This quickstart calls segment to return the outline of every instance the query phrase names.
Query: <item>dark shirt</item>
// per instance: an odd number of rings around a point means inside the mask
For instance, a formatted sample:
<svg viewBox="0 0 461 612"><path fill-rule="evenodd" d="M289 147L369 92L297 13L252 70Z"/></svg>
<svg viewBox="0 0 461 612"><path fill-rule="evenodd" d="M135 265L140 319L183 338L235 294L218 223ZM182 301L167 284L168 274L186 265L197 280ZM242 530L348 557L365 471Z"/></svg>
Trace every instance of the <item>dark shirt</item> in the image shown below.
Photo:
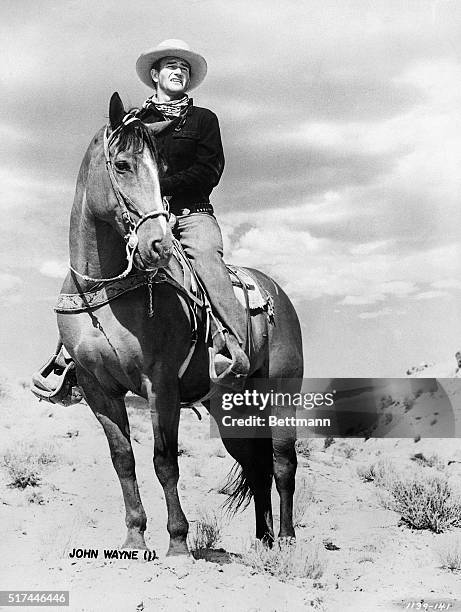
<svg viewBox="0 0 461 612"><path fill-rule="evenodd" d="M172 121L163 131L156 135L159 154L166 164L166 172L161 174L160 185L163 196L170 196L170 210L174 213L178 213L180 209L199 204L209 203L212 190L218 184L224 168L224 157L218 120L215 114L208 109L195 106L191 103L187 110L186 115ZM155 109L151 111L151 119L147 116L146 121L159 119L158 113Z"/></svg>

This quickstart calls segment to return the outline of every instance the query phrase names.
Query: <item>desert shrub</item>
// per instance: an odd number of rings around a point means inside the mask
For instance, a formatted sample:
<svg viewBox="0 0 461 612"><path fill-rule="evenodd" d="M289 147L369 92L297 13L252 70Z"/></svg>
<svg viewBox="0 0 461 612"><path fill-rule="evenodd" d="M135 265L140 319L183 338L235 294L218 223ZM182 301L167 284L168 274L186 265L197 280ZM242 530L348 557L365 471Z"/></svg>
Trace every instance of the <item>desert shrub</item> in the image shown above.
<svg viewBox="0 0 461 612"><path fill-rule="evenodd" d="M454 572L457 571L461 571L461 539L457 539L448 543L447 548L439 550L439 555L441 562L443 568L448 569Z"/></svg>
<svg viewBox="0 0 461 612"><path fill-rule="evenodd" d="M410 459L420 465L424 467L434 467L441 472L444 469L445 465L442 459L436 454L433 454L429 457L427 459L423 453L415 453Z"/></svg>
<svg viewBox="0 0 461 612"><path fill-rule="evenodd" d="M350 444L346 442L342 442L336 449L336 454L341 455L348 459L352 458L356 453L356 449Z"/></svg>
<svg viewBox="0 0 461 612"><path fill-rule="evenodd" d="M179 440L178 444L178 448L177 455L180 456L188 457L192 456L192 453L190 448L185 445L183 441Z"/></svg>
<svg viewBox="0 0 461 612"><path fill-rule="evenodd" d="M375 561L374 557L373 557L370 555L364 555L358 559L358 563L374 563Z"/></svg>
<svg viewBox="0 0 461 612"><path fill-rule="evenodd" d="M31 493L27 496L27 501L31 504L35 504L42 505L46 504L46 500L43 494L40 490L37 490L33 489Z"/></svg>
<svg viewBox="0 0 461 612"><path fill-rule="evenodd" d="M359 466L357 469L357 473L360 479L366 482L373 482L376 486L388 488L396 476L395 467L388 459L381 459L367 466Z"/></svg>
<svg viewBox="0 0 461 612"><path fill-rule="evenodd" d="M331 445L335 443L335 438L331 436L327 436L324 440L324 448L325 450L329 448Z"/></svg>
<svg viewBox="0 0 461 612"><path fill-rule="evenodd" d="M13 385L11 381L6 377L0 374L0 400L10 399L13 395Z"/></svg>
<svg viewBox="0 0 461 612"><path fill-rule="evenodd" d="M304 526L307 512L310 506L315 500L313 489L313 480L304 477L297 482L293 499L293 523L294 527L300 527Z"/></svg>
<svg viewBox="0 0 461 612"><path fill-rule="evenodd" d="M216 445L209 451L208 456L211 457L225 458L228 456L227 453L226 449L224 448L222 444L216 443Z"/></svg>
<svg viewBox="0 0 461 612"><path fill-rule="evenodd" d="M305 542L294 544L279 542L275 542L273 547L269 548L257 539L242 556L243 563L249 566L255 571L272 575L282 581L286 581L295 578L303 578L318 579L323 575L324 569L323 564L318 555L318 549Z"/></svg>
<svg viewBox="0 0 461 612"><path fill-rule="evenodd" d="M313 449L313 438L304 438L296 441L295 447L297 454L306 458L310 458L311 453Z"/></svg>
<svg viewBox="0 0 461 612"><path fill-rule="evenodd" d="M57 457L51 448L46 448L38 449L36 444L29 444L22 442L5 451L0 461L2 466L6 469L7 475L11 478L10 487L24 489L29 486L36 486L40 484L44 467L57 461Z"/></svg>
<svg viewBox="0 0 461 612"><path fill-rule="evenodd" d="M461 526L461 500L455 496L447 479L436 476L425 477L418 475L411 478L397 479L393 482L389 490L392 497L392 505L394 510L400 514L404 522L415 529L428 529L440 533L451 527Z"/></svg>
<svg viewBox="0 0 461 612"><path fill-rule="evenodd" d="M189 546L192 553L196 559L203 558L205 551L213 548L221 540L222 524L221 519L214 513L210 514L205 514L195 523L192 531L189 535Z"/></svg>
<svg viewBox="0 0 461 612"><path fill-rule="evenodd" d="M403 403L405 413L409 412L414 405L416 400L416 397L414 396L408 396L404 398Z"/></svg>
<svg viewBox="0 0 461 612"><path fill-rule="evenodd" d="M198 461L194 461L192 467L192 475L195 477L201 477L203 476L201 463Z"/></svg>
<svg viewBox="0 0 461 612"><path fill-rule="evenodd" d="M385 410L396 403L392 396L388 394L389 395L384 395L380 397L379 402L379 408L381 411Z"/></svg>

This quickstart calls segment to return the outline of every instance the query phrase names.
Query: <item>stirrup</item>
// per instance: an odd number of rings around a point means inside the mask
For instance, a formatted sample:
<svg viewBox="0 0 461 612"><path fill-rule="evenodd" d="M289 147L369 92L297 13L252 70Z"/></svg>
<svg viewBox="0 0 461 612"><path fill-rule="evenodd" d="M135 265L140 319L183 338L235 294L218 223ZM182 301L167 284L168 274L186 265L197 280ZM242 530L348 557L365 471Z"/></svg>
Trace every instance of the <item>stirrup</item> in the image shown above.
<svg viewBox="0 0 461 612"><path fill-rule="evenodd" d="M36 372L32 376L31 392L41 401L47 401L54 404L60 404L64 406L68 406L79 402L84 398L78 386L75 371L75 365L73 361L69 359L60 352L54 355ZM52 373L56 376L56 384L52 384L49 378Z"/></svg>
<svg viewBox="0 0 461 612"><path fill-rule="evenodd" d="M248 357L232 335L226 338L226 347L229 353L230 358L218 353L214 347L209 347L209 375L212 382L220 386L228 387L234 390L240 390L243 388L250 366Z"/></svg>

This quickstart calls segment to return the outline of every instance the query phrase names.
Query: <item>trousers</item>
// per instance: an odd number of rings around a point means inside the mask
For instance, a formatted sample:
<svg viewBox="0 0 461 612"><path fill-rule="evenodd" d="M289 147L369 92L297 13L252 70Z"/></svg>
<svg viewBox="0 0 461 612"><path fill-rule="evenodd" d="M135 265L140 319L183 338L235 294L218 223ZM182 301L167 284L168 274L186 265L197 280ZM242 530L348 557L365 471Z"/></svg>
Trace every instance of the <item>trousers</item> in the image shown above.
<svg viewBox="0 0 461 612"><path fill-rule="evenodd" d="M235 296L233 286L223 260L223 243L221 230L216 219L213 215L205 213L193 213L186 216L178 216L174 232L175 237L180 241L195 270L206 290L215 313L224 325L236 338L238 342L242 346L246 336L246 314L243 307Z"/></svg>

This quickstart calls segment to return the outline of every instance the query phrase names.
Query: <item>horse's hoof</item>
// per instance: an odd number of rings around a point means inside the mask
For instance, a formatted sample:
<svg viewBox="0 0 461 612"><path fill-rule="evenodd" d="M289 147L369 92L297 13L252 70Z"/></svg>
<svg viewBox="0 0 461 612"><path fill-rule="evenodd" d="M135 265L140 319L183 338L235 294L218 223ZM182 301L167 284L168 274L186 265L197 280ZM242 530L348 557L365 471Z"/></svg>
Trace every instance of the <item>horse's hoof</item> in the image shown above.
<svg viewBox="0 0 461 612"><path fill-rule="evenodd" d="M170 540L169 548L166 555L168 558L173 557L187 557L185 558L191 557L186 541L181 539L182 540Z"/></svg>
<svg viewBox="0 0 461 612"><path fill-rule="evenodd" d="M128 534L124 543L121 548L124 549L149 550L147 546L143 535L142 535L138 534Z"/></svg>

